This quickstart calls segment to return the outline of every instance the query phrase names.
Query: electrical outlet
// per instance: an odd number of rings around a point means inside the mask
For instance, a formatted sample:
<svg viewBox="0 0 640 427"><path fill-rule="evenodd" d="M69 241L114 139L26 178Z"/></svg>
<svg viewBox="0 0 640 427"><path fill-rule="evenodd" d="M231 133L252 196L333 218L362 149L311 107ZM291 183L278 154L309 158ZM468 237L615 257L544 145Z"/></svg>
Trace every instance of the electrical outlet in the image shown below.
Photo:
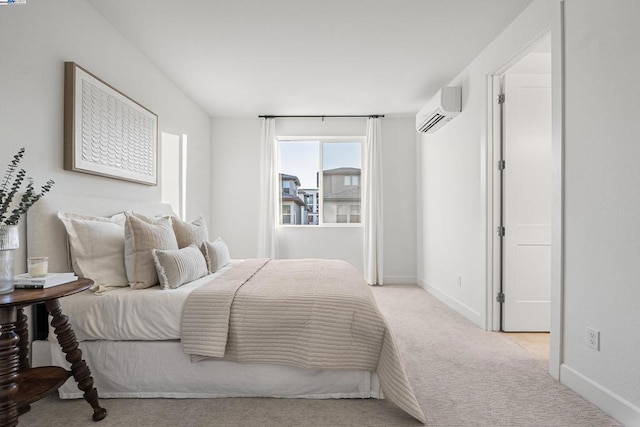
<svg viewBox="0 0 640 427"><path fill-rule="evenodd" d="M587 345L592 348L598 351L600 350L600 333L599 331L592 328L587 328Z"/></svg>
<svg viewBox="0 0 640 427"><path fill-rule="evenodd" d="M462 287L462 276L457 276L457 285L458 287Z"/></svg>

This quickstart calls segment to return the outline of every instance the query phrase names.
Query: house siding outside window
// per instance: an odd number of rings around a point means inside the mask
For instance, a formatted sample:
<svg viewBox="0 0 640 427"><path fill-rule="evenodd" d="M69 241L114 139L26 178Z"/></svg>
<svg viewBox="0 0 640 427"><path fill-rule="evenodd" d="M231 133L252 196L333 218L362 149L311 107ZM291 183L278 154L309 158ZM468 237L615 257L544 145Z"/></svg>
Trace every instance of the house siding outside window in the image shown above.
<svg viewBox="0 0 640 427"><path fill-rule="evenodd" d="M300 182L297 176L284 174L280 174L281 190L281 224L294 224L299 225L306 223L307 215L307 211L305 203L299 195L298 187L300 186Z"/></svg>
<svg viewBox="0 0 640 427"><path fill-rule="evenodd" d="M361 188L359 184L360 180L361 170L357 168L337 168L323 171L323 218L325 223L360 223Z"/></svg>

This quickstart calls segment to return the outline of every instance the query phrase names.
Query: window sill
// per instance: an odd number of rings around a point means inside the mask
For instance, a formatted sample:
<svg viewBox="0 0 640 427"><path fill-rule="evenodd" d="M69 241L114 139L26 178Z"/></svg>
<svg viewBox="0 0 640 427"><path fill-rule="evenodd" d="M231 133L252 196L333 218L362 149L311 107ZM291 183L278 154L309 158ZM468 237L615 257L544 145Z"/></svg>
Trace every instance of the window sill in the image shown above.
<svg viewBox="0 0 640 427"><path fill-rule="evenodd" d="M363 228L363 223L351 224L347 223L347 224L338 223L336 224L331 224L311 225L289 224L281 224L277 225L277 228Z"/></svg>

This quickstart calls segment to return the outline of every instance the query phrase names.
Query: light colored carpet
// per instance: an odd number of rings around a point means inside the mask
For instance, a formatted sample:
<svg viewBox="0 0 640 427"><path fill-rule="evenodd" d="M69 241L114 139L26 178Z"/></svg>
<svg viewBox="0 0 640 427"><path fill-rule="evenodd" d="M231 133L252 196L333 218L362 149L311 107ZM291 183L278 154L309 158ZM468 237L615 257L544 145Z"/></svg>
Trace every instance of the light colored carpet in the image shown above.
<svg viewBox="0 0 640 427"><path fill-rule="evenodd" d="M545 364L511 340L497 333L483 331L418 287L393 285L373 288L377 300L397 338L412 385L430 426L622 426L597 408L550 377ZM415 426L419 423L387 401L371 399L351 400L260 399L250 398L220 399L103 399L102 404L108 411L108 417L96 424L91 421L91 407L83 400L60 400L54 395L33 404L31 411L20 417L20 425L39 427L53 427L94 426L98 427L149 426L274 426Z"/></svg>

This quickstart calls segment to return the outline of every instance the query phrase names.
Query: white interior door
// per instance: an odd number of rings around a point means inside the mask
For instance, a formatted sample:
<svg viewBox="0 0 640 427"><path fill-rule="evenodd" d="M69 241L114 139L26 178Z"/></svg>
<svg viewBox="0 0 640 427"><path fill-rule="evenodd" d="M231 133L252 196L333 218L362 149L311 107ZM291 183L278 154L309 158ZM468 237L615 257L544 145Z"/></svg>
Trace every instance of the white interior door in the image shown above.
<svg viewBox="0 0 640 427"><path fill-rule="evenodd" d="M550 331L551 223L551 77L545 74L506 74L504 82L505 95L504 112L504 158L505 162L503 199L504 207L503 223L505 230L503 260L503 289L505 300L503 307L503 331Z"/></svg>

